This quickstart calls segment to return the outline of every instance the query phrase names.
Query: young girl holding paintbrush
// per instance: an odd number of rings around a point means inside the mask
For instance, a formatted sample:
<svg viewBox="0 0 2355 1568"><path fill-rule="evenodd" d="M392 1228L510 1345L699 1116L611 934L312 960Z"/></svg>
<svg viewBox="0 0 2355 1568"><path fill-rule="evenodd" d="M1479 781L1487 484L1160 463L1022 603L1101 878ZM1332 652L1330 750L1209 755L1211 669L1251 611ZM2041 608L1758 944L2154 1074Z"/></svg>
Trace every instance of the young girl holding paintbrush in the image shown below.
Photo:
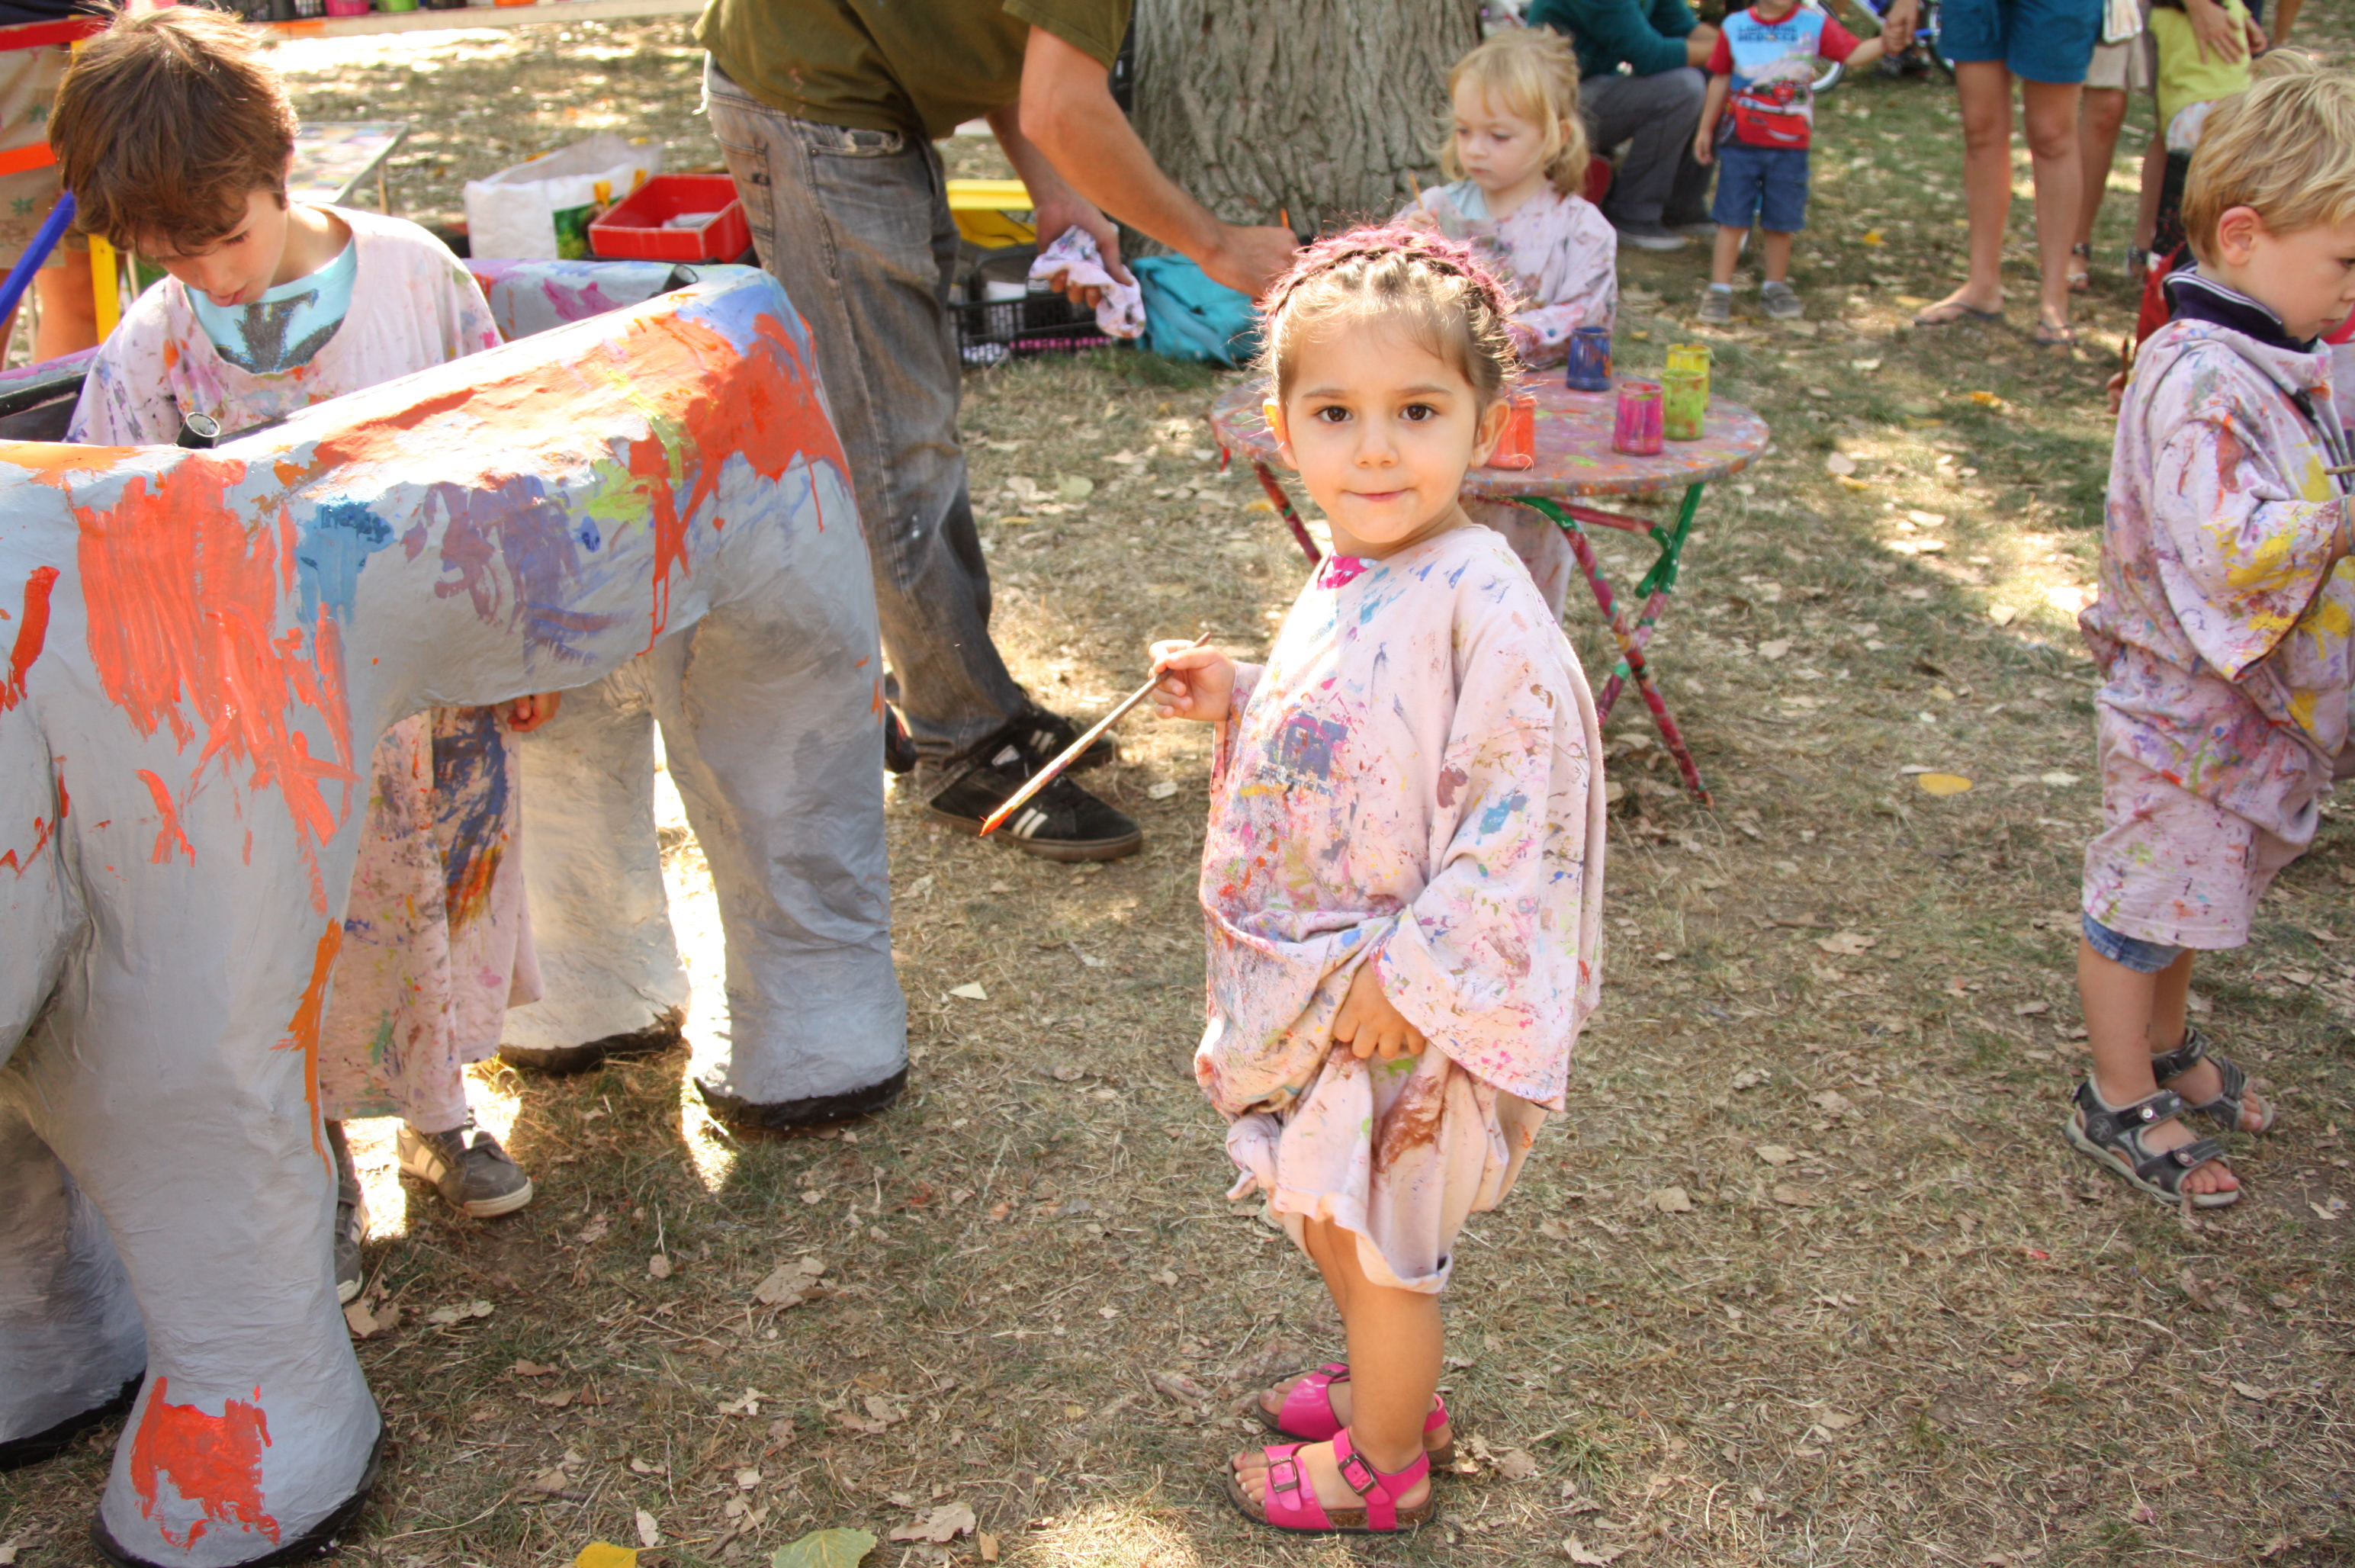
<svg viewBox="0 0 2355 1568"><path fill-rule="evenodd" d="M1463 245L1395 226L1354 231L1313 247L1268 296L1263 356L1279 450L1330 519L1335 545L1287 615L1266 666L1239 665L1215 647L1156 644L1159 713L1220 726L1200 892L1209 935L1209 1021L1196 1058L1197 1076L1230 1125L1229 1153L1321 1273L1344 1321L1349 1358L1262 1394L1262 1417L1288 1441L1236 1456L1227 1484L1235 1505L1254 1520L1292 1531L1387 1531L1418 1525L1430 1512L1429 1454L1449 1445L1448 1414L1436 1397L1444 1339L1438 1303L1465 1217L1501 1201L1548 1111L1560 1108L1573 1042L1597 996L1604 839L1601 752L1594 709L1575 655L1504 540L1467 517L1457 492L1501 433L1514 365L1505 292Z"/></svg>

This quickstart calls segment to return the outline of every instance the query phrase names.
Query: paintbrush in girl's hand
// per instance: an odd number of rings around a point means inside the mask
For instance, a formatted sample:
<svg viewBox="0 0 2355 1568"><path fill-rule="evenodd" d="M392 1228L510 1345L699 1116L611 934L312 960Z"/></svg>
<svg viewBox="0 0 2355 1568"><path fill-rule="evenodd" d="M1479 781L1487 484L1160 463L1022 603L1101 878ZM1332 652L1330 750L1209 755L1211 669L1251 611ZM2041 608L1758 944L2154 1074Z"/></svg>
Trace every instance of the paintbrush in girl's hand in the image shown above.
<svg viewBox="0 0 2355 1568"><path fill-rule="evenodd" d="M978 836L986 837L1013 813L1059 776L1112 725L1152 693L1166 667L1156 662L1147 681L1125 699L1029 780L984 821ZM1205 632L1188 646L1199 647L1209 640L1210 633Z"/></svg>

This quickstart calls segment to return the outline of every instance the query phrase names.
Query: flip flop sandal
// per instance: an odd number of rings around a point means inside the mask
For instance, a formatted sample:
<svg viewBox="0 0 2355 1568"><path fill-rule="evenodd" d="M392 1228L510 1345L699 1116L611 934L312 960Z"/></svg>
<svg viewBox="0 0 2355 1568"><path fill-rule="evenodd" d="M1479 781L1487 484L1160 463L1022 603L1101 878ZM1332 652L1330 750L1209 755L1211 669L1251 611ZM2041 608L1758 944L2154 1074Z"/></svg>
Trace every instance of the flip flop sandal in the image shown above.
<svg viewBox="0 0 2355 1568"><path fill-rule="evenodd" d="M2079 333L2073 325L2066 323L2048 323L2040 318L2033 332L2033 342L2041 347L2078 347L2080 342Z"/></svg>
<svg viewBox="0 0 2355 1568"><path fill-rule="evenodd" d="M2067 276L2067 283L2071 293L2087 293L2091 286L2090 268L2094 257L2090 244L2081 243L2072 246L2072 259Z"/></svg>
<svg viewBox="0 0 2355 1568"><path fill-rule="evenodd" d="M2064 1134L2073 1147L2122 1176L2131 1186L2171 1208L2186 1202L2198 1209L2219 1209L2239 1201L2241 1190L2186 1194L2180 1186L2187 1174L2202 1165L2223 1158L2223 1147L2212 1138L2201 1138L2171 1150L2146 1151L2141 1140L2149 1128L2180 1115L2186 1108L2181 1097L2165 1089L2134 1104L2115 1108L2104 1104L2089 1077L2075 1092L2073 1111L2064 1125Z"/></svg>
<svg viewBox="0 0 2355 1568"><path fill-rule="evenodd" d="M2228 1132L2251 1131L2259 1135L2270 1131L2278 1118L2278 1106L2266 1103L2262 1125L2253 1129L2243 1128L2242 1120L2249 1083L2248 1074L2233 1061L2212 1050L2196 1027L2188 1027L2184 1042L2173 1051L2153 1056L2151 1063L2155 1078L2161 1086L2186 1073L2204 1059L2217 1066L2221 1081L2219 1093L2209 1102L2189 1107Z"/></svg>
<svg viewBox="0 0 2355 1568"><path fill-rule="evenodd" d="M1355 1450L1346 1427L1332 1437L1335 1458L1343 1479L1360 1499L1363 1507L1326 1509L1297 1454L1303 1444L1267 1445L1263 1450L1269 1462L1267 1492L1263 1502L1253 1502L1230 1466L1225 1477L1228 1498L1246 1519L1272 1529L1301 1534L1398 1534L1419 1528L1435 1513L1435 1499L1431 1497L1411 1508L1401 1508L1397 1499L1430 1473L1430 1456L1419 1456L1401 1471L1387 1474L1377 1471Z"/></svg>
<svg viewBox="0 0 2355 1568"><path fill-rule="evenodd" d="M2004 320L2002 309L1984 310L1959 301L1947 301L1927 307L1913 318L1913 325L1921 327L1941 327L1967 321L1997 325ZM1933 316L1933 313L1941 311L1953 313Z"/></svg>
<svg viewBox="0 0 2355 1568"><path fill-rule="evenodd" d="M1264 1426L1281 1435L1308 1442L1328 1441L1345 1429L1333 1410L1330 1396L1331 1384L1349 1381L1349 1369L1345 1362L1330 1362L1303 1375L1288 1393L1279 1412L1272 1416L1259 1400L1252 1401L1253 1413ZM1434 1447L1433 1435L1448 1426L1450 1419L1443 1400L1437 1394L1424 1425L1425 1452L1433 1465L1443 1467L1452 1464L1456 1454L1452 1435Z"/></svg>

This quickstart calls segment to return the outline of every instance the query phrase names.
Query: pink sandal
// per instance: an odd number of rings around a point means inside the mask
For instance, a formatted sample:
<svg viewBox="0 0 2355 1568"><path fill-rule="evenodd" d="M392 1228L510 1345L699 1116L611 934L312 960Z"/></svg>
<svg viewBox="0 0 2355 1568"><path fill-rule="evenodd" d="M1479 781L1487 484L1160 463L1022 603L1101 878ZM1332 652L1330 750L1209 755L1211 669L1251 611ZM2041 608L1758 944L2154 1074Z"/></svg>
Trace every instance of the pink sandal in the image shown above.
<svg viewBox="0 0 2355 1568"><path fill-rule="evenodd" d="M1287 1395L1279 1412L1272 1417L1259 1400L1252 1400L1252 1410L1263 1424L1282 1435L1309 1442L1330 1440L1345 1429L1331 1406L1330 1385L1349 1380L1348 1365L1338 1361L1326 1364L1302 1376ZM1424 1424L1425 1453L1431 1463L1443 1467L1455 1462L1455 1446L1452 1435L1433 1447L1433 1435L1448 1426L1450 1419L1443 1399L1434 1393L1433 1406Z"/></svg>
<svg viewBox="0 0 2355 1568"><path fill-rule="evenodd" d="M1403 1532L1420 1527L1433 1515L1435 1499L1428 1495L1422 1504L1401 1509L1397 1499L1430 1473L1430 1456L1420 1456L1401 1472L1380 1473L1355 1450L1346 1427L1331 1439L1340 1475L1361 1499L1363 1508L1327 1510L1297 1455L1302 1444L1269 1445L1263 1450L1269 1462L1267 1495L1263 1502L1254 1503L1230 1466L1226 1477L1228 1494L1234 1506L1251 1521L1288 1532L1319 1534L1362 1534Z"/></svg>

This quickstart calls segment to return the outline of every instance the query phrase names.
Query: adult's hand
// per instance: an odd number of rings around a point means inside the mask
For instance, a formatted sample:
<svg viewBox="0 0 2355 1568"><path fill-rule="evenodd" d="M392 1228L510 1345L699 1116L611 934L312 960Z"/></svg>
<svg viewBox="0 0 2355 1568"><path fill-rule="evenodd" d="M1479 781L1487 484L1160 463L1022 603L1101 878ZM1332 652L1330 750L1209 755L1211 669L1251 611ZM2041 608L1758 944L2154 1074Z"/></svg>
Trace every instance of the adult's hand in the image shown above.
<svg viewBox="0 0 2355 1568"><path fill-rule="evenodd" d="M1720 37L1720 29L1704 23L1697 23L1684 39L1685 50L1689 66L1704 67L1713 51Z"/></svg>
<svg viewBox="0 0 2355 1568"><path fill-rule="evenodd" d="M2214 0L2183 0L2194 36L2196 47L2202 60L2212 59L2227 62L2237 62L2247 58L2247 41L2243 30L2234 23L2229 12Z"/></svg>
<svg viewBox="0 0 2355 1568"><path fill-rule="evenodd" d="M1095 206L1060 182L1052 192L1034 192L1034 220L1041 250L1075 226L1093 237L1106 270L1118 283L1135 282L1122 261L1117 228ZM1095 309L1105 291L1101 287L1069 284L1068 274L1060 274L1050 281L1075 304Z"/></svg>
<svg viewBox="0 0 2355 1568"><path fill-rule="evenodd" d="M1257 301L1291 265L1300 241L1292 230L1280 227L1224 226L1220 245L1209 256L1198 259L1207 276Z"/></svg>
<svg viewBox="0 0 2355 1568"><path fill-rule="evenodd" d="M1885 57L1896 55L1911 46L1918 22L1918 0L1895 0L1882 19L1881 33Z"/></svg>
<svg viewBox="0 0 2355 1568"><path fill-rule="evenodd" d="M2244 17L2246 41L2249 51L2252 56L2263 53L2269 46L2265 30L2254 16Z"/></svg>

